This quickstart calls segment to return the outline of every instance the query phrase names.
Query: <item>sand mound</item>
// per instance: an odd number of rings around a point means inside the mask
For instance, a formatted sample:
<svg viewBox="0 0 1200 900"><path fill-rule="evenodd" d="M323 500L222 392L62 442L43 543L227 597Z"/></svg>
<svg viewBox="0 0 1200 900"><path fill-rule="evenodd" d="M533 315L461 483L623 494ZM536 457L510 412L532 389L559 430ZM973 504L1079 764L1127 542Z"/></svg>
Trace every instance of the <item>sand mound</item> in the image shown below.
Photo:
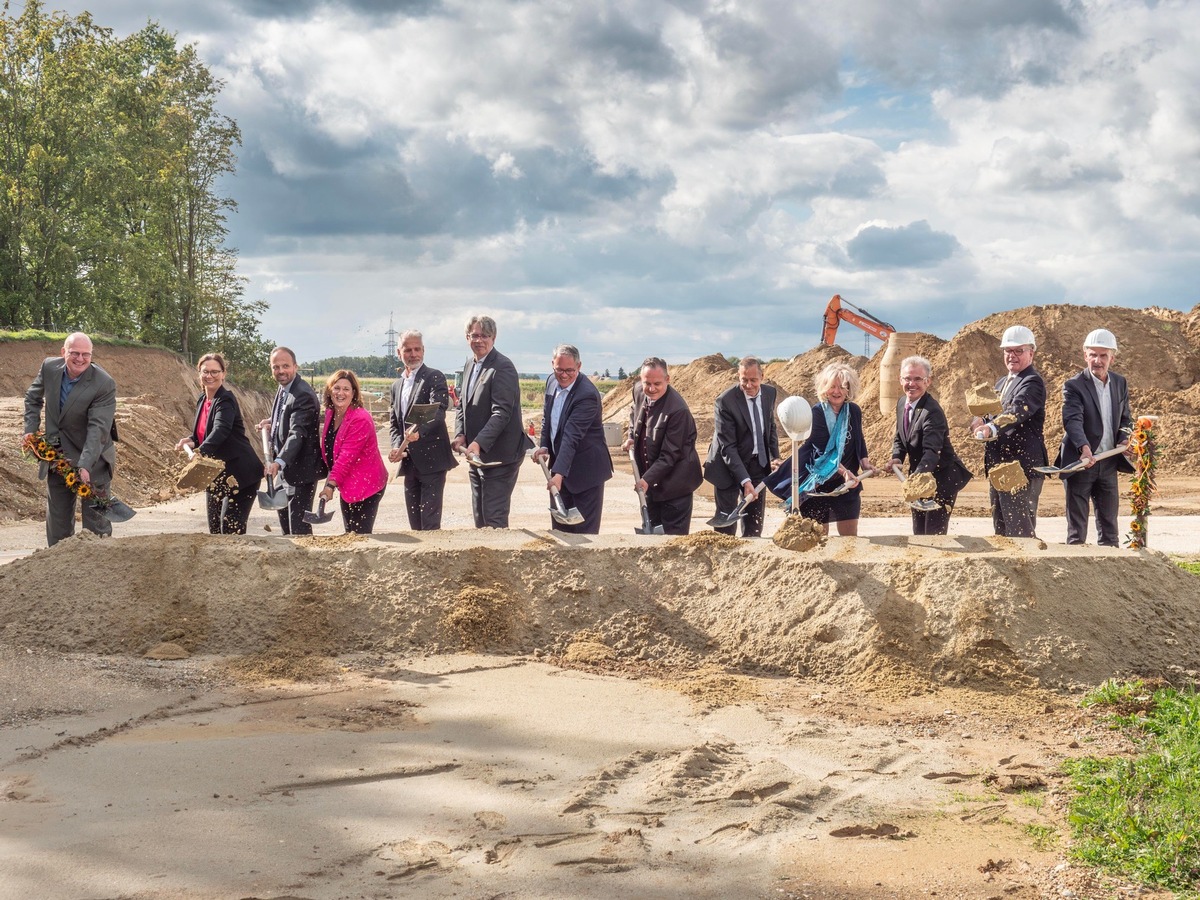
<svg viewBox="0 0 1200 900"><path fill-rule="evenodd" d="M842 679L880 690L899 681L980 682L1008 691L1021 684L1068 688L1123 673L1159 674L1200 668L1200 648L1188 637L1195 631L1197 582L1157 554L1044 545L1001 538L908 538L838 539L800 555L759 540L642 548L602 538L591 548L502 549L480 546L452 551L429 545L390 545L367 541L354 548L309 546L278 539L172 535L102 540L81 535L0 569L0 644L140 656L166 639L195 654L241 655L257 661L317 659L351 651L439 653L467 648L508 654L541 652L573 655L688 668L704 664L743 670ZM58 588L81 573L118 573L90 591L67 597ZM207 592L177 590L199 572L216 573Z"/></svg>

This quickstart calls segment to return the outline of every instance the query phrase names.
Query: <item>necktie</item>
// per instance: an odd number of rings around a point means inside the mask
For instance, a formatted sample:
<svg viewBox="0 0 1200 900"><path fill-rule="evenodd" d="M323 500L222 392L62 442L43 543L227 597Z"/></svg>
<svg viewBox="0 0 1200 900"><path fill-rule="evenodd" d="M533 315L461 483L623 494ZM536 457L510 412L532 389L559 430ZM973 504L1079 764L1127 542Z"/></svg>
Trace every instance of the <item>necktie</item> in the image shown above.
<svg viewBox="0 0 1200 900"><path fill-rule="evenodd" d="M282 436L280 432L281 421L284 404L284 399L287 392L283 387L280 387L275 398L272 415L272 437L273 445L277 448L282 445Z"/></svg>
<svg viewBox="0 0 1200 900"><path fill-rule="evenodd" d="M904 437L907 439L910 433L911 425L912 404L910 402L905 405L904 423L903 421L904 431Z"/></svg>
<svg viewBox="0 0 1200 900"><path fill-rule="evenodd" d="M760 466L764 468L768 465L768 457L765 444L765 437L763 427L763 422L759 405L760 398L756 397L751 399L750 403L754 419L754 428L756 433L755 440L757 448L757 455Z"/></svg>

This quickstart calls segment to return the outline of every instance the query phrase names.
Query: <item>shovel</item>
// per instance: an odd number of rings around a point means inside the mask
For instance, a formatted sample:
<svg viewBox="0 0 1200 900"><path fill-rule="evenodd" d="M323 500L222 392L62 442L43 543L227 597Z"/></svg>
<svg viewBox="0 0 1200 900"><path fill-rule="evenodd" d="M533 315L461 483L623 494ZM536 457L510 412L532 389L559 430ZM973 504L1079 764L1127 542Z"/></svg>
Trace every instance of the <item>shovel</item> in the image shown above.
<svg viewBox="0 0 1200 900"><path fill-rule="evenodd" d="M1061 467L1048 466L1034 467L1034 471L1048 475L1070 475L1085 470L1084 461L1081 459L1074 463ZM1127 448L1121 447L1093 455L1094 460L1099 460L1124 453Z"/></svg>
<svg viewBox="0 0 1200 900"><path fill-rule="evenodd" d="M858 483L867 478L872 477L876 470L870 470L856 477L854 486L845 481L840 485L832 490L827 492L809 492L804 495L809 498L826 498L842 496L850 491Z"/></svg>
<svg viewBox="0 0 1200 900"><path fill-rule="evenodd" d="M940 507L937 501L931 498L919 499L908 504L912 509L922 512L932 512ZM900 467L898 465L893 467L894 472L902 484L907 480Z"/></svg>
<svg viewBox="0 0 1200 900"><path fill-rule="evenodd" d="M636 459L635 449L631 446L629 453L632 465L635 484L635 490L638 494L642 519L642 528L635 527L635 534L646 534L665 535L664 526L660 525L655 526L651 522L645 491L636 486L641 480L641 476Z"/></svg>
<svg viewBox="0 0 1200 900"><path fill-rule="evenodd" d="M755 493L753 497L744 496L729 514L718 513L711 519L706 523L713 528L722 528L735 525L742 516L750 503L754 502L766 486L765 481L759 483L754 489Z"/></svg>
<svg viewBox="0 0 1200 900"><path fill-rule="evenodd" d="M106 505L100 507L101 514L111 522L116 523L122 523L128 521L136 515L136 511L122 501L115 497L110 497Z"/></svg>
<svg viewBox="0 0 1200 900"><path fill-rule="evenodd" d="M325 524L332 520L334 513L333 511L325 512L326 500L323 496L319 502L318 508L316 512L307 511L303 515L303 522L310 524Z"/></svg>
<svg viewBox="0 0 1200 900"><path fill-rule="evenodd" d="M288 508L289 500L286 493L276 490L273 476L267 475L267 492L258 491L258 502L261 508L267 510L282 510ZM271 459L269 440L266 427L260 431L264 459Z"/></svg>
<svg viewBox="0 0 1200 900"><path fill-rule="evenodd" d="M411 436L417 432L418 424L411 424L406 428L404 438L401 444L397 449L402 457L410 441ZM403 458L398 466L395 474L392 478L396 479L400 477L400 473L403 463Z"/></svg>
<svg viewBox="0 0 1200 900"><path fill-rule="evenodd" d="M457 451L465 457L469 464L479 468L483 468L503 465L504 461L484 462L481 457L476 454L468 453L465 448Z"/></svg>
<svg viewBox="0 0 1200 900"><path fill-rule="evenodd" d="M552 476L546 458L542 457L539 461L545 475L554 503L550 509L551 517L556 522L563 525L579 525L585 521L583 516L576 507L566 508L559 492L550 482Z"/></svg>

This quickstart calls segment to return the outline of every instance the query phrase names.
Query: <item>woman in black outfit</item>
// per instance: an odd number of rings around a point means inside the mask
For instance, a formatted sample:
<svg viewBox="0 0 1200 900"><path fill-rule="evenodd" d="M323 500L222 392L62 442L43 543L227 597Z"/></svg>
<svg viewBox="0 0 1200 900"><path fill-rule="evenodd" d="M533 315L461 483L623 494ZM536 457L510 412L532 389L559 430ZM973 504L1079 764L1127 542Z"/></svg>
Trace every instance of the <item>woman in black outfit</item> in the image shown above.
<svg viewBox="0 0 1200 900"><path fill-rule="evenodd" d="M243 534L263 477L263 466L248 439L239 406L233 393L225 387L226 361L220 353L208 353L200 358L197 367L203 392L198 399L195 422L191 437L180 440L176 445L177 451L187 446L204 456L224 461L226 467L205 492L209 533ZM227 503L227 507L222 518L222 505Z"/></svg>

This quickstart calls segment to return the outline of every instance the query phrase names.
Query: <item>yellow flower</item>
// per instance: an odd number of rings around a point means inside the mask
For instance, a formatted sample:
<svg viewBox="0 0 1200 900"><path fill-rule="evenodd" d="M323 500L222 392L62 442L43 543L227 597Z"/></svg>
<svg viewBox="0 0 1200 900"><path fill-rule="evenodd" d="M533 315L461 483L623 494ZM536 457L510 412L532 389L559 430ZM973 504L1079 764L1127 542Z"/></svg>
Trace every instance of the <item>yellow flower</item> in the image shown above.
<svg viewBox="0 0 1200 900"><path fill-rule="evenodd" d="M53 448L48 448L45 452L44 459L48 461L53 461L57 457L57 453Z"/></svg>
<svg viewBox="0 0 1200 900"><path fill-rule="evenodd" d="M77 478L74 472L68 472L64 477L65 482L68 487L74 487L78 479Z"/></svg>
<svg viewBox="0 0 1200 900"><path fill-rule="evenodd" d="M81 483L76 490L79 497L85 499L92 495L92 489L89 483Z"/></svg>

